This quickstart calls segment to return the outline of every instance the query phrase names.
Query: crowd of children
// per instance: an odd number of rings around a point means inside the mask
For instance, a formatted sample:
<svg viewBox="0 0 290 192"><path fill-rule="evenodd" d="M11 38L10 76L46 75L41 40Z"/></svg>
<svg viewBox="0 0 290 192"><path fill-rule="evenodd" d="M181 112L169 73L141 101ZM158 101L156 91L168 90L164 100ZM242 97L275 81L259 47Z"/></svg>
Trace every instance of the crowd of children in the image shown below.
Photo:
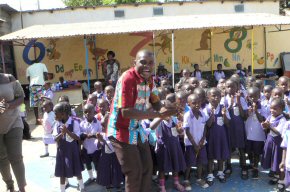
<svg viewBox="0 0 290 192"><path fill-rule="evenodd" d="M152 154L153 161L156 165L158 171L160 192L166 192L164 176L167 172L172 172L175 190L180 191L191 191L190 175L192 167L196 167L196 184L203 188L207 188L214 184L215 179L224 184L232 173L231 157L233 152L237 150L239 155L239 162L241 169L241 179L245 180L249 178L259 179L259 164L264 169L269 171L270 180L268 184L277 185L278 191L290 191L290 153L286 150L290 143L290 124L288 123L290 102L289 79L284 76L280 77L275 88L269 85L264 86L264 82L252 76L248 76L240 69L242 65L238 64L236 73L226 80L220 64L218 70L214 73L217 83L216 87L210 87L208 81L200 78L198 65L194 65L196 71L191 75L188 69L182 70L182 76L173 91L167 78L162 80L158 89L160 98L164 106L169 105L176 105L179 109L178 115L173 118L144 120L143 127L148 133L149 142L155 150ZM185 181L181 182L178 177L181 170ZM213 166L216 161L218 166Z"/></svg>
<svg viewBox="0 0 290 192"><path fill-rule="evenodd" d="M176 191L192 191L191 179L192 167L197 167L196 184L203 188L207 188L214 184L216 178L220 183L225 183L232 173L231 156L233 151L238 150L241 173L241 178L245 180L249 178L249 170L251 170L251 178L259 179L259 162L262 168L270 170L271 179L268 184L276 185L280 191L290 189L290 153L287 149L290 144L290 126L288 125L290 100L289 79L284 76L280 77L275 88L269 85L264 86L263 82L251 76L247 77L237 65L237 73L226 79L220 64L214 75L217 82L216 87L210 87L210 83L202 78L201 72L196 63L194 74L190 74L189 70L183 69L182 77L173 89L169 80L165 77L160 80L158 90L163 107L174 106L178 109L178 115L163 119L159 118L142 120L140 124L147 136L151 149L152 160L154 165L153 179L158 172L158 184L161 192L166 192L165 180L167 173L172 172L174 185ZM103 92L102 83L98 81L95 85L95 92L91 93L83 107L83 118L76 117L74 112L71 108L67 97L63 96L54 107L50 98L51 94L47 94L47 100L43 103L44 113L43 121L45 152L41 157L49 156L48 144L56 142L57 148L55 176L60 178L60 184L61 192L65 191L66 185L66 178L77 177L80 191L85 191L85 185L95 182L108 188L116 188L121 191L121 185L125 180L112 146L106 136L106 132L109 110L114 94L114 87L106 86ZM84 184L82 180L82 172L85 166L90 179ZM213 165L217 161L217 169ZM180 174L184 180L180 182ZM147 105L149 111L151 106Z"/></svg>
<svg viewBox="0 0 290 192"><path fill-rule="evenodd" d="M94 85L96 91L89 95L87 100L83 106L83 117L77 117L75 111L71 108L68 97L64 95L58 98L58 103L54 106L52 102L52 97L45 97L42 105L44 114L43 115L42 123L44 131L43 141L45 146L45 153L39 157L41 158L49 156L48 145L56 143L57 145L57 150L55 168L55 176L60 178L60 191L63 192L69 185L68 178L77 177L79 190L83 192L85 191L85 186L95 182L100 185L105 186L108 190L115 187L119 192L121 189L121 185L124 181L124 177L122 173L121 168L113 148L106 136L106 130L109 113L109 109L114 93L114 87L108 86L103 90L102 83L98 81ZM82 179L82 172L85 167L90 178L84 183ZM46 90L49 90L48 86Z"/></svg>

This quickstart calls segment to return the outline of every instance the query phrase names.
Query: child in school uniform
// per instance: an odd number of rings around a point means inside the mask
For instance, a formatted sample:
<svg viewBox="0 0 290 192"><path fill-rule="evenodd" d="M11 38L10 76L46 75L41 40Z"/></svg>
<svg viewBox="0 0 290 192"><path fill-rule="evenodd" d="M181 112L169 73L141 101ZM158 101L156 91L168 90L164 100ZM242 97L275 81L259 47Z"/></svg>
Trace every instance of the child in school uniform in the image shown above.
<svg viewBox="0 0 290 192"><path fill-rule="evenodd" d="M148 136L149 145L152 159L153 165L152 181L158 184L158 179L157 170L158 172L157 164L157 160L155 151L157 138L156 135L156 131L151 129L150 126L153 119L144 119L146 120L142 120L141 123L142 128L144 129Z"/></svg>
<svg viewBox="0 0 290 192"><path fill-rule="evenodd" d="M121 167L118 160L113 147L110 141L107 137L106 135L107 129L107 124L109 115L108 113L103 116L101 121L102 129L102 133L96 135L99 142L101 149L101 153L97 169L97 183L102 186L105 186L108 191L112 188L117 188L117 191L122 191L120 187L121 187L121 185L124 181L124 176L121 170Z"/></svg>
<svg viewBox="0 0 290 192"><path fill-rule="evenodd" d="M290 134L290 122L286 122L288 123L287 130L286 130L282 141L281 146L283 150L282 161L279 166L280 170L284 170L285 173L285 177L284 182L286 190L284 191L290 191L290 148L290 138L289 140Z"/></svg>
<svg viewBox="0 0 290 192"><path fill-rule="evenodd" d="M50 144L54 144L54 140L52 135L54 122L55 122L55 114L53 110L53 105L52 101L48 100L45 100L43 104L44 113L42 121L42 124L44 129L44 133L43 140L45 147L45 153L39 157L42 158L47 157L49 156L48 145Z"/></svg>
<svg viewBox="0 0 290 192"><path fill-rule="evenodd" d="M273 89L274 88L270 85L265 85L263 89L264 97L265 98L261 99L261 104L265 110L266 116L266 118L271 115L270 110L270 105L271 93Z"/></svg>
<svg viewBox="0 0 290 192"><path fill-rule="evenodd" d="M192 73L192 77L195 77L199 80L203 79L202 78L201 70L199 69L199 65L198 64L194 64L194 72Z"/></svg>
<svg viewBox="0 0 290 192"><path fill-rule="evenodd" d="M81 192L85 192L84 184L82 177L82 172L84 169L81 159L80 154L79 146L77 141L79 140L80 130L79 122L75 120L71 117L71 109L69 103L65 102L61 102L56 104L53 110L55 114L56 123L54 124L53 135L57 144L57 149L55 171L55 176L60 178L60 186L61 192L65 192L65 178L70 178L76 176L77 178L80 189Z"/></svg>
<svg viewBox="0 0 290 192"><path fill-rule="evenodd" d="M235 80L230 79L226 81L226 88L227 94L224 101L224 105L228 110L230 114L230 126L229 128L230 146L233 150L234 149L238 148L240 156L240 165L242 169L241 172L241 178L244 179L248 179L248 174L246 166L245 150L246 138L245 128L244 124L245 116L245 111L249 109L245 100L241 95L241 93L238 89L238 84ZM231 174L232 169L231 168L230 158L227 163L226 171L225 169L226 174Z"/></svg>
<svg viewBox="0 0 290 192"><path fill-rule="evenodd" d="M259 100L260 96L260 92L259 88L255 87L250 87L248 90L248 106L249 106L247 115L247 119L245 123L246 133L247 138L246 145L246 150L248 155L250 159L250 162L253 168L252 171L252 178L254 179L258 179L258 164L260 160L260 156L262 155L264 146L264 143L266 139L266 135L263 128L262 128L261 124L267 117L266 109L261 104Z"/></svg>
<svg viewBox="0 0 290 192"><path fill-rule="evenodd" d="M84 119L80 124L80 131L81 133L80 138L83 143L83 147L81 152L82 158L86 166L87 172L88 170L89 177L88 181L85 182L85 185L88 185L95 181L95 179L93 175L92 164L93 162L96 173L99 159L101 152L97 146L98 142L96 138L96 134L102 132L102 129L100 121L99 121L94 117L95 113L95 108L93 104L87 104L83 107Z"/></svg>
<svg viewBox="0 0 290 192"><path fill-rule="evenodd" d="M209 161L208 166L208 171L209 173L207 177L207 182L212 186L214 178L213 173L213 161L217 159L218 165L218 170L217 177L221 183L226 183L226 178L223 172L224 168L224 162L230 158L230 152L228 132L227 127L229 127L230 114L229 113L224 105L220 104L221 98L221 91L216 88L211 88L208 93L209 102L211 103L206 107L204 111L208 114L209 118L208 124L207 145L207 152Z"/></svg>
<svg viewBox="0 0 290 192"><path fill-rule="evenodd" d="M285 111L286 113L290 113L289 109L290 105L290 98L289 83L289 78L285 76L283 76L279 78L278 82L278 86L283 89L283 94L284 92L283 98L285 102Z"/></svg>
<svg viewBox="0 0 290 192"><path fill-rule="evenodd" d="M156 135L157 139L156 152L157 166L159 173L159 186L161 192L166 192L165 185L165 173L173 172L174 188L178 191L184 191L184 187L180 184L179 179L178 173L185 170L186 166L182 150L179 143L179 139L178 135L182 132L182 127L179 127L177 117L173 116L162 120L162 119L158 118L154 119L150 125L150 129L156 129ZM170 106L172 103L168 100L165 101L165 106Z"/></svg>
<svg viewBox="0 0 290 192"><path fill-rule="evenodd" d="M186 112L184 116L183 127L185 130L185 136L184 140L185 144L185 153L186 167L187 165L185 176L185 180L184 182L186 191L191 191L191 185L189 180L190 178L190 169L193 165L197 167L197 177L196 184L203 188L210 187L202 178L203 165L207 165L207 154L205 145L206 143L206 131L205 126L209 118L203 111L202 112L200 99L197 94L193 94L188 97L188 104L190 107L190 111Z"/></svg>
<svg viewBox="0 0 290 192"><path fill-rule="evenodd" d="M222 70L222 64L218 64L217 67L217 69L214 73L214 75L216 82L219 82L220 79L224 79L225 77L225 75L223 71Z"/></svg>
<svg viewBox="0 0 290 192"><path fill-rule="evenodd" d="M99 111L95 116L95 117L98 121L102 121L103 120L105 115L109 113L109 109L110 107L108 102L103 98L102 98L100 99L99 99L97 104L98 106L98 111Z"/></svg>
<svg viewBox="0 0 290 192"><path fill-rule="evenodd" d="M110 86L106 86L105 89L105 101L106 99L109 104L110 107L114 94L115 90L113 86L109 85Z"/></svg>
<svg viewBox="0 0 290 192"><path fill-rule="evenodd" d="M282 161L282 149L280 145L281 145L282 139L287 128L287 122L283 114L283 110L285 106L285 104L283 100L279 98L276 98L272 100L270 108L271 108L271 116L266 119L267 120L261 123L261 124L264 129L269 132L265 143L263 156L262 159L261 164L264 169L270 169L273 173L274 171L274 176L269 182L269 184L273 185L278 183L278 188L283 190L284 186L283 180L284 178L284 172L279 169L279 166Z"/></svg>
<svg viewBox="0 0 290 192"><path fill-rule="evenodd" d="M94 89L96 90L92 93L96 94L98 99L104 98L103 97L104 95L102 82L98 81L97 80L94 84Z"/></svg>
<svg viewBox="0 0 290 192"><path fill-rule="evenodd" d="M53 101L53 99L54 95L52 90L51 89L51 83L48 81L47 80L43 86L44 88L43 94L41 98L44 100L48 100Z"/></svg>

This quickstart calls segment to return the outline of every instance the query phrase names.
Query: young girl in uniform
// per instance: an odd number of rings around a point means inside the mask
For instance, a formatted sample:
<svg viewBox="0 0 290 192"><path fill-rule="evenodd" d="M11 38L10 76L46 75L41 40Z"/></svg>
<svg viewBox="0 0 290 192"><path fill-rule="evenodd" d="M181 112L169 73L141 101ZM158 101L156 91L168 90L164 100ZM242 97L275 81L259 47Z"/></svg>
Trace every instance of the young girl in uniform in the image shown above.
<svg viewBox="0 0 290 192"><path fill-rule="evenodd" d="M86 185L88 185L95 181L95 179L93 175L92 164L93 162L95 169L96 172L101 151L98 148L97 143L98 145L98 141L96 138L96 134L102 132L102 129L100 121L99 121L94 117L95 113L95 109L94 105L90 104L87 104L83 107L84 119L80 124L80 130L81 134L80 136L82 143L83 141L83 146L81 152L82 158L86 166L87 172L88 170L89 177L88 181L85 182Z"/></svg>
<svg viewBox="0 0 290 192"><path fill-rule="evenodd" d="M266 85L265 87L264 85L263 91L264 95L264 99L261 100L261 104L264 108L266 110L265 112L266 118L271 115L270 110L270 105L271 93L273 89L274 88L270 85Z"/></svg>
<svg viewBox="0 0 290 192"><path fill-rule="evenodd" d="M202 178L203 165L207 165L207 154L205 145L206 143L206 131L205 126L209 118L203 111L202 112L200 99L197 94L193 94L188 97L188 104L190 108L190 111L186 112L184 116L183 127L185 130L185 139L184 137L185 145L185 153L186 167L187 165L185 176L185 187L186 191L191 191L191 185L189 180L190 178L190 170L192 166L197 166L197 177L196 184L203 188L210 187Z"/></svg>
<svg viewBox="0 0 290 192"><path fill-rule="evenodd" d="M104 95L102 82L98 81L97 80L94 84L94 89L96 90L92 93L95 94L96 94L98 99L104 98L103 97Z"/></svg>
<svg viewBox="0 0 290 192"><path fill-rule="evenodd" d="M264 169L271 169L272 172L274 172L274 176L269 182L269 184L273 185L278 183L278 188L283 190L284 186L283 182L284 176L284 172L280 171L279 166L282 161L282 149L280 145L281 145L282 139L287 128L287 122L283 114L283 111L285 107L285 103L282 99L278 98L276 98L272 100L270 108L271 114L271 116L266 119L267 120L261 123L261 124L264 129L269 132L267 136L266 143L265 141L264 151L261 164Z"/></svg>
<svg viewBox="0 0 290 192"><path fill-rule="evenodd" d="M238 89L238 83L235 81L230 79L226 81L226 86L227 94L224 101L225 102L224 104L229 111L230 115L230 126L229 128L230 146L233 150L234 149L238 148L240 156L240 166L242 167L241 174L241 178L244 179L248 179L248 174L246 166L245 150L245 146L246 136L244 123L245 117L245 111L249 109L248 108L247 104L244 98L242 96L241 98L241 93ZM231 165L229 160L227 163L226 171L227 175L231 173Z"/></svg>
<svg viewBox="0 0 290 192"><path fill-rule="evenodd" d="M178 173L185 170L186 166L182 150L179 143L179 139L178 135L182 132L182 127L179 127L177 117L173 116L162 120L162 119L158 118L154 119L150 126L151 129L156 129L157 144L156 149L157 166L159 171L159 184L161 192L166 192L165 185L165 173L173 172L174 187L178 191L184 191L184 187L180 184L179 180ZM165 105L169 107L172 103L169 100L165 100Z"/></svg>
<svg viewBox="0 0 290 192"><path fill-rule="evenodd" d="M290 98L289 83L289 78L285 76L283 76L279 78L278 82L278 86L282 88L283 90L284 95L283 98L285 102L285 112L290 113L289 109L290 105Z"/></svg>
<svg viewBox="0 0 290 192"><path fill-rule="evenodd" d="M253 168L252 171L252 178L254 179L258 179L258 164L260 160L260 157L263 152L264 144L266 137L266 135L261 125L261 124L267 117L266 109L261 104L259 100L260 96L260 92L259 88L255 87L250 87L248 90L248 106L247 119L245 123L246 133L247 138L246 145L246 150L250 160L250 162Z"/></svg>
<svg viewBox="0 0 290 192"><path fill-rule="evenodd" d="M81 160L78 142L80 133L80 129L78 121L75 120L70 116L71 110L69 103L65 102L59 102L54 108L56 122L54 125L54 129L53 133L55 140L57 144L57 149L55 171L55 176L60 178L60 186L61 192L65 192L65 178L70 178L76 176L78 180L79 187L81 192L85 192L84 186L82 178L82 173L81 173L84 169Z"/></svg>
<svg viewBox="0 0 290 192"><path fill-rule="evenodd" d="M230 158L230 150L228 136L228 132L227 127L229 127L229 123L230 117L229 113L226 109L225 106L220 104L221 97L221 93L219 89L215 88L211 88L208 93L209 104L205 110L209 117L208 127L207 142L207 147L209 163L208 164L208 169L209 175L208 173L207 181L210 185L213 184L214 177L213 174L213 161L217 159L218 165L218 170L217 177L221 183L225 183L226 179L223 172L224 168L223 166L225 161Z"/></svg>
<svg viewBox="0 0 290 192"><path fill-rule="evenodd" d="M53 111L53 105L52 101L48 100L45 100L43 104L44 113L42 121L43 129L44 127L44 134L43 141L45 145L45 152L44 154L40 156L40 158L47 157L49 156L48 145L49 144L53 144L54 142L52 135L54 120L55 122L55 114Z"/></svg>
<svg viewBox="0 0 290 192"><path fill-rule="evenodd" d="M110 192L110 189L115 188L119 191L120 191L121 183L124 182L124 176L121 170L121 167L118 160L113 147L106 135L107 129L107 124L109 115L110 114L106 113L102 116L101 122L102 128L102 132L101 134L97 134L97 138L99 142L101 149L101 153L97 169L97 183L100 185L105 186ZM99 110L103 111L102 109Z"/></svg>

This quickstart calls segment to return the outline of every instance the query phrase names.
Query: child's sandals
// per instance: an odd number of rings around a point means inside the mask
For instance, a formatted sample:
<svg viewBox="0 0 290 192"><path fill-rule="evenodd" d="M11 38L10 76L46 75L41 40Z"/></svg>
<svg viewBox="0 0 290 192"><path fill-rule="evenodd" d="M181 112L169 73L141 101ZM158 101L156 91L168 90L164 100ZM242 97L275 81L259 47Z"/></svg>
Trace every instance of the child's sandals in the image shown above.
<svg viewBox="0 0 290 192"><path fill-rule="evenodd" d="M279 175L274 175L270 181L267 183L270 185L276 185L277 184L279 179Z"/></svg>
<svg viewBox="0 0 290 192"><path fill-rule="evenodd" d="M277 187L279 192L284 192L285 190L285 184L281 183L278 183Z"/></svg>
<svg viewBox="0 0 290 192"><path fill-rule="evenodd" d="M174 188L178 191L180 192L184 192L185 190L184 186L179 183L175 183L177 184L174 184Z"/></svg>
<svg viewBox="0 0 290 192"><path fill-rule="evenodd" d="M192 189L191 185L189 181L190 180L185 180L184 183L185 191L191 191Z"/></svg>
<svg viewBox="0 0 290 192"><path fill-rule="evenodd" d="M222 171L221 173L218 173L217 176L219 180L221 183L225 183L226 181L225 175Z"/></svg>
<svg viewBox="0 0 290 192"><path fill-rule="evenodd" d="M231 166L227 166L224 172L224 173L227 178L231 176L230 175L232 174L232 167Z"/></svg>
<svg viewBox="0 0 290 192"><path fill-rule="evenodd" d="M216 178L212 175L208 175L206 179L206 181L210 187L211 186L214 184L214 178Z"/></svg>
<svg viewBox="0 0 290 192"><path fill-rule="evenodd" d="M243 180L247 180L248 178L248 170L245 168L243 168L241 172L241 177Z"/></svg>
<svg viewBox="0 0 290 192"><path fill-rule="evenodd" d="M204 189L209 187L209 184L207 183L202 179L198 179L197 181L196 179L196 184L202 188L204 188Z"/></svg>

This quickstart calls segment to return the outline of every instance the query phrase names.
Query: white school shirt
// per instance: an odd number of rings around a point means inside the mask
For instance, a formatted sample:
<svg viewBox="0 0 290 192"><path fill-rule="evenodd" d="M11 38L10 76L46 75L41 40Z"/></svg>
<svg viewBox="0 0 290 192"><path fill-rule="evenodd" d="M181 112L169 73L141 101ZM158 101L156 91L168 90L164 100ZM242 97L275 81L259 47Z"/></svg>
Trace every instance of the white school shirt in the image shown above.
<svg viewBox="0 0 290 192"><path fill-rule="evenodd" d="M192 73L192 77L194 77L195 77L199 80L202 80L201 71L197 71L195 75L196 76L194 76L194 72Z"/></svg>
<svg viewBox="0 0 290 192"><path fill-rule="evenodd" d="M209 118L209 116L201 110L200 111L201 116L199 116L197 120L194 114L193 116L192 109L184 114L183 128L186 130L187 129L189 129L189 131L192 136L194 141L198 144L202 138L203 136L206 123ZM186 132L184 135L184 140L185 146L191 146L192 144L188 138ZM205 140L205 142L204 145L206 142Z"/></svg>
<svg viewBox="0 0 290 192"><path fill-rule="evenodd" d="M73 120L72 117L69 117L69 118L65 124L66 128L67 127L71 124L72 124L72 120L74 122L73 129L73 133L79 137L80 135L80 126L78 121L77 120ZM62 125L63 125L63 123L59 121L57 121L54 123L53 132L53 136L56 137L58 135L57 128ZM66 140L67 142L71 142L74 140L67 134L65 134Z"/></svg>
<svg viewBox="0 0 290 192"><path fill-rule="evenodd" d="M217 82L218 81L221 79L224 79L225 77L225 75L223 71L216 71L214 72L214 76Z"/></svg>
<svg viewBox="0 0 290 192"><path fill-rule="evenodd" d="M237 103L237 99L235 95L234 100L233 108L234 114L235 116L239 116L240 115L239 112L239 108L236 103ZM243 110L248 110L248 106L245 99L243 98L245 97L240 97L240 102ZM227 107L231 105L231 97L228 95L227 94L224 100L224 103L221 103L226 106L227 106ZM228 105L228 106L226 105L227 103Z"/></svg>
<svg viewBox="0 0 290 192"><path fill-rule="evenodd" d="M272 99L267 100L266 98L262 100L261 99L261 104L263 107L265 111L264 110L265 114L265 118L267 119L271 114L270 109L270 100Z"/></svg>
<svg viewBox="0 0 290 192"><path fill-rule="evenodd" d="M278 127L277 125L275 128L280 134L283 139L283 137L285 132L288 126L287 121L283 114L282 114L277 117L275 117L271 116L270 119L270 124L274 122L276 118L277 119L282 116L283 116L279 121ZM279 135L275 134L271 129L269 134L274 137Z"/></svg>
<svg viewBox="0 0 290 192"><path fill-rule="evenodd" d="M245 123L246 133L247 139L253 141L265 141L266 137L263 127L262 128L261 124L258 119L255 112L252 112L247 119ZM261 109L258 109L258 113L260 113L266 120L267 116L267 113L265 108L262 104L261 106Z"/></svg>
<svg viewBox="0 0 290 192"><path fill-rule="evenodd" d="M27 68L26 73L26 77L30 77L30 86L35 85L44 85L45 83L44 77L43 73L48 71L45 64L41 63L34 63Z"/></svg>
<svg viewBox="0 0 290 192"><path fill-rule="evenodd" d="M51 89L47 89L49 90L44 90L43 95L44 93L44 96L52 101L53 99L54 94L53 93Z"/></svg>
<svg viewBox="0 0 290 192"><path fill-rule="evenodd" d="M103 146L105 148L105 152L106 154L110 154L115 152L113 147L110 141L106 135L106 133L102 132L101 135L102 135L104 140L105 140L106 144L102 142L100 142Z"/></svg>
<svg viewBox="0 0 290 192"><path fill-rule="evenodd" d="M285 149L287 149L286 152L285 166L287 171L290 171L290 131L289 127L290 129L289 124L290 124L289 121L287 122L288 126L287 130L285 132L283 139L281 143L281 147Z"/></svg>
<svg viewBox="0 0 290 192"><path fill-rule="evenodd" d="M55 122L55 113L52 111L48 112L50 113L45 112L43 116L43 123L44 133L45 135L50 134L52 134L54 122Z"/></svg>
<svg viewBox="0 0 290 192"><path fill-rule="evenodd" d="M102 127L100 121L98 121L95 117L94 119L91 123L86 120L88 119L84 119L80 124L80 132L84 134L91 134L95 135L97 133L101 133L102 131ZM86 138L83 143L84 148L86 149L88 154L90 154L94 153L98 149L97 145L98 141L96 138Z"/></svg>

